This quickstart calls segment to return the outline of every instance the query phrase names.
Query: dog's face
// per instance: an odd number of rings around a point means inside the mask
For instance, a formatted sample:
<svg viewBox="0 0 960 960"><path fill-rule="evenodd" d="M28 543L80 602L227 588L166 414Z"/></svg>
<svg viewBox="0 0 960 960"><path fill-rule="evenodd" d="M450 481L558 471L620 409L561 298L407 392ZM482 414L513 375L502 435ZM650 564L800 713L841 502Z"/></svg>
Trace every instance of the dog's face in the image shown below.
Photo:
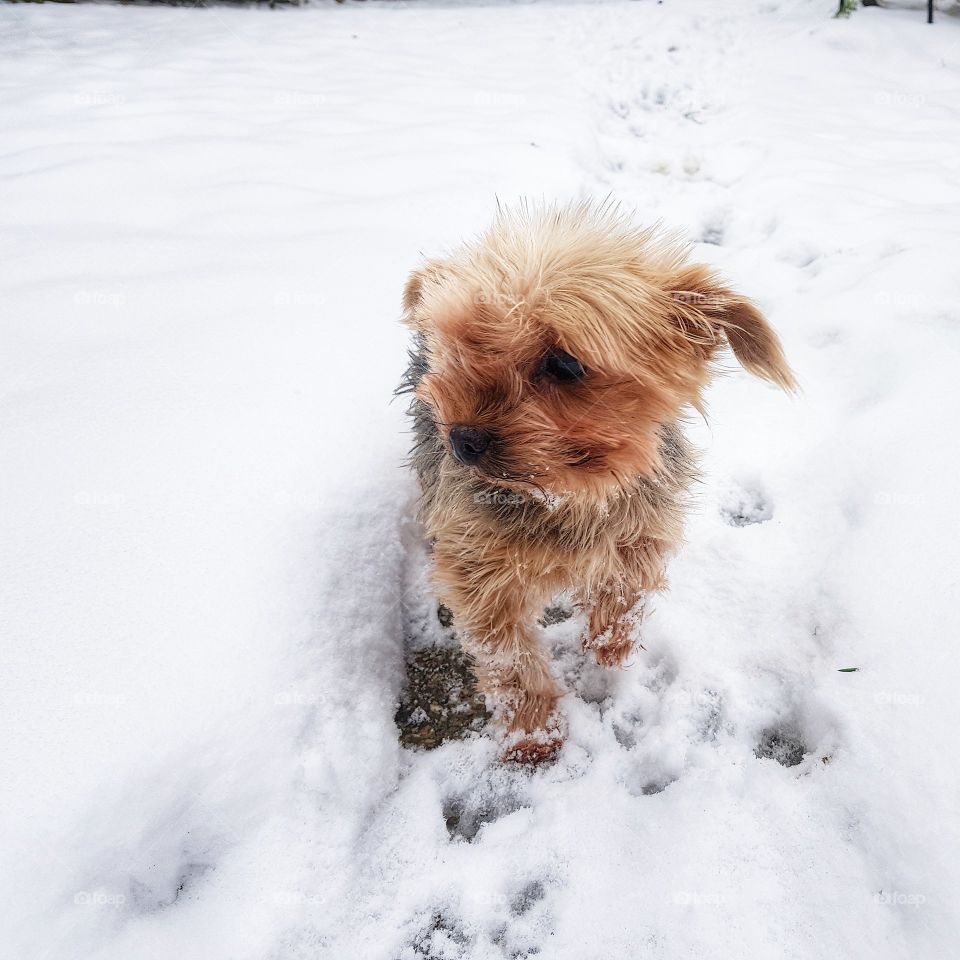
<svg viewBox="0 0 960 960"><path fill-rule="evenodd" d="M536 210L501 216L486 236L445 260L432 261L411 276L404 295L405 320L422 338L428 368L415 395L429 405L450 457L492 483L512 489L537 488L552 494L604 497L634 477L655 475L659 460L658 426L676 419L685 407L702 408L702 392L711 375L710 361L726 340L745 368L789 390L795 385L775 334L754 306L723 287L705 267L686 264L682 248L651 233L633 230L614 214L579 205L565 210Z"/></svg>

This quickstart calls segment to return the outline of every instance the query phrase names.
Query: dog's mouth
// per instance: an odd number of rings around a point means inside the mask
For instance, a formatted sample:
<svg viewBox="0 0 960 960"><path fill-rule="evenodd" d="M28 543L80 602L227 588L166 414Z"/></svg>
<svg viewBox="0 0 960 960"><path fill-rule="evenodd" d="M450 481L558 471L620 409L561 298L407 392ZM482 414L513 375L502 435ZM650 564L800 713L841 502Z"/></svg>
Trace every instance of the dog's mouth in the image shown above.
<svg viewBox="0 0 960 960"><path fill-rule="evenodd" d="M446 455L460 468L466 470L488 483L510 487L538 485L550 477L548 472L521 467L509 461L503 454L502 444L496 440L492 440L488 449L475 460L467 461L455 451L448 439L445 445Z"/></svg>
<svg viewBox="0 0 960 960"><path fill-rule="evenodd" d="M499 508L515 507L519 504L536 503L551 509L572 497L601 508L620 493L629 493L629 486L619 474L605 466L602 456L585 453L569 464L557 458L554 463L538 468L507 461L502 455L483 458L480 462L467 465L461 463L448 448L447 455L461 469L468 472L481 486L475 489L473 496L476 502L494 505Z"/></svg>
<svg viewBox="0 0 960 960"><path fill-rule="evenodd" d="M512 457L501 438L492 433L488 445L480 455L465 457L455 449L448 436L444 444L446 454L460 468L489 484L529 493L547 495L555 488L568 489L579 485L576 478L582 478L581 482L598 481L607 473L603 454L564 442L554 444L549 452L545 450L536 462L519 461Z"/></svg>
<svg viewBox="0 0 960 960"><path fill-rule="evenodd" d="M537 498L549 498L551 494L551 484L558 478L548 470L522 469L492 456L488 461L466 467L479 479L490 486Z"/></svg>
<svg viewBox="0 0 960 960"><path fill-rule="evenodd" d="M447 455L461 468L467 470L476 476L491 483L506 484L521 483L530 476L529 472L518 471L514 466L507 463L503 457L493 449L474 462L464 462L447 443Z"/></svg>

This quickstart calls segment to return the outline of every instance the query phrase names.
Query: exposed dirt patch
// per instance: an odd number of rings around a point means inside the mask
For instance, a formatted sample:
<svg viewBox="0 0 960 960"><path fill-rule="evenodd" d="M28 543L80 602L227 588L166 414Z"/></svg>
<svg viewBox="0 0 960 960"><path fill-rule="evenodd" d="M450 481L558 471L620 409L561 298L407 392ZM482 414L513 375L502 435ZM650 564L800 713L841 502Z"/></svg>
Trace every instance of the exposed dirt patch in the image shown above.
<svg viewBox="0 0 960 960"><path fill-rule="evenodd" d="M409 748L434 749L446 741L461 739L483 728L490 717L483 695L477 691L475 677L463 652L457 646L434 645L408 651L406 663L406 681L395 719L402 745Z"/></svg>

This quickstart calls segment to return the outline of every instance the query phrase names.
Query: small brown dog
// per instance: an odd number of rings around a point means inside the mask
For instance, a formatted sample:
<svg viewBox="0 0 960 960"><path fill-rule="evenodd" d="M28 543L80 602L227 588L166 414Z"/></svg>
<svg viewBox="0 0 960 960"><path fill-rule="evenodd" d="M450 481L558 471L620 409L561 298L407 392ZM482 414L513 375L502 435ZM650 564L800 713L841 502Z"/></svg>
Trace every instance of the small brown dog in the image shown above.
<svg viewBox="0 0 960 960"><path fill-rule="evenodd" d="M509 730L506 756L527 761L549 756L562 741L558 686L535 632L536 615L561 591L571 590L590 617L584 647L594 650L599 664L621 666L632 648L631 629L639 618L645 593L664 589L666 561L681 541L686 492L696 473L695 457L678 421L686 408L703 411L703 392L713 373L711 362L725 343L747 370L789 391L796 385L776 335L754 304L728 289L707 267L686 262L686 247L651 230L636 230L614 208L580 204L562 208L524 208L499 215L487 234L447 258L429 261L409 278L404 295L405 321L416 333L411 363L401 390L413 390L414 462L423 489L421 518L432 541L434 573L441 600L451 611L482 688Z"/></svg>

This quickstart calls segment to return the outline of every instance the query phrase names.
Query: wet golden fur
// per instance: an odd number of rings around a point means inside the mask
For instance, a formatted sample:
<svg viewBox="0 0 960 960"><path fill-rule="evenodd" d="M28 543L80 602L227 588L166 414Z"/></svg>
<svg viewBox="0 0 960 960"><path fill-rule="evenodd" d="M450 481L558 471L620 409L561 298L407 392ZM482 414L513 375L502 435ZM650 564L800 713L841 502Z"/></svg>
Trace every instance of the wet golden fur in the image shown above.
<svg viewBox="0 0 960 960"><path fill-rule="evenodd" d="M453 612L463 644L474 660L480 684L513 735L510 754L528 760L551 753L563 736L556 705L561 694L535 632L536 616L556 593L571 589L590 614L585 644L604 665L621 665L631 649L631 632L646 593L664 589L666 561L681 541L686 490L696 474L695 458L678 424L685 409L703 410L703 391L714 373L712 361L726 344L746 369L789 391L796 385L775 333L753 303L733 292L705 266L688 263L685 246L653 230L637 230L613 208L579 204L563 208L531 207L500 213L487 234L447 257L430 261L412 274L404 294L404 319L416 335L405 387L414 392L415 461L423 491L421 515L433 545L434 575L442 600ZM481 430L491 441L478 463L465 466L452 455L448 430L458 424ZM544 356L558 350L578 360L587 373L575 382L559 382L544 373Z"/></svg>

